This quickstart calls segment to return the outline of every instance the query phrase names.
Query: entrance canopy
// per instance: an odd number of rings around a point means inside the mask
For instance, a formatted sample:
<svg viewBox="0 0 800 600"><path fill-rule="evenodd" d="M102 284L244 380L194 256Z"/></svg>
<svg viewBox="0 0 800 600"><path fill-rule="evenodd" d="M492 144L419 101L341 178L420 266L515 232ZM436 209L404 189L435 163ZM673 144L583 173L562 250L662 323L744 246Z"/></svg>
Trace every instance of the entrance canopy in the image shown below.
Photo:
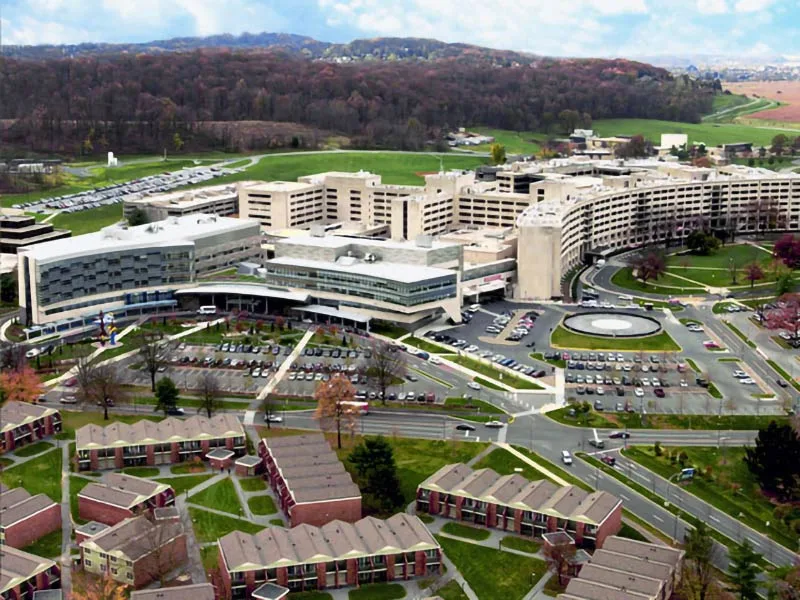
<svg viewBox="0 0 800 600"><path fill-rule="evenodd" d="M228 284L210 284L176 291L176 295L218 294L225 295L233 295L254 296L264 298L274 298L288 300L298 302L307 302L309 298L308 294L275 289L270 288L264 285Z"/></svg>
<svg viewBox="0 0 800 600"><path fill-rule="evenodd" d="M308 305L310 306L296 307L293 310L303 313L307 313L320 316L324 316L338 319L351 321L355 323L367 324L372 318L356 313L343 311L333 307L321 305Z"/></svg>

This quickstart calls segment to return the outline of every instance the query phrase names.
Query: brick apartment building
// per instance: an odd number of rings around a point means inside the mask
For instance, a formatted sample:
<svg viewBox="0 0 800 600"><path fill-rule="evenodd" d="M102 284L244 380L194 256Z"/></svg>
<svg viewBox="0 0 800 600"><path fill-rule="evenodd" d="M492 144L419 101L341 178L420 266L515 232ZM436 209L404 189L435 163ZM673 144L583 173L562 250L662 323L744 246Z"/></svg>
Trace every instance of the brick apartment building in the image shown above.
<svg viewBox="0 0 800 600"><path fill-rule="evenodd" d="M187 561L186 536L176 508L155 509L153 517L139 516L122 521L111 527L101 528L97 534L82 540L79 544L82 564L85 571L99 576L109 576L117 582L137 588L144 586Z"/></svg>
<svg viewBox="0 0 800 600"><path fill-rule="evenodd" d="M61 507L45 494L32 495L22 487L10 489L0 483L0 544L17 548L23 548L33 543L45 535L61 528Z"/></svg>
<svg viewBox="0 0 800 600"><path fill-rule="evenodd" d="M5 600L29 600L35 591L61 588L60 567L52 560L40 557L9 546L0 545L0 599Z"/></svg>
<svg viewBox="0 0 800 600"><path fill-rule="evenodd" d="M302 524L321 526L335 519L353 523L361 518L361 492L345 469L323 435L319 434L304 435L262 439L257 452L264 462L264 468L268 479L279 500L280 506L293 527Z"/></svg>
<svg viewBox="0 0 800 600"><path fill-rule="evenodd" d="M544 533L563 530L570 534L578 547L602 547L606 537L617 533L621 527L622 501L607 492L590 493L572 485L560 487L547 480L531 481L518 474L502 476L490 469L473 470L464 463L445 465L418 486L416 507L418 511L512 532L530 537L540 537Z"/></svg>
<svg viewBox="0 0 800 600"><path fill-rule="evenodd" d="M131 600L216 600L214 585L207 583L196 584L144 590L131 592L130 597Z"/></svg>
<svg viewBox="0 0 800 600"><path fill-rule="evenodd" d="M245 433L241 424L234 415L217 415L210 418L195 416L186 419L168 418L159 422L143 420L130 425L116 422L105 427L89 424L76 431L76 446L79 471L89 471L151 465L172 464L191 460L196 457L205 458L208 453L217 448L227 448L239 456L246 452Z"/></svg>
<svg viewBox="0 0 800 600"><path fill-rule="evenodd" d="M577 577L571 579L564 592L558 596L558 600L669 600L680 583L684 554L683 550L662 545L646 543L610 535L605 541L603 549L596 551L588 563L583 565Z"/></svg>
<svg viewBox="0 0 800 600"><path fill-rule="evenodd" d="M250 599L254 591L264 584L276 584L294 591L334 588L380 582L402 580L439 574L441 566L441 550L437 541L417 517L400 512L384 521L370 516L350 524L337 520L318 528L304 524L290 529L270 527L254 535L235 531L218 540L223 597L237 600Z"/></svg>
<svg viewBox="0 0 800 600"><path fill-rule="evenodd" d="M163 507L174 505L175 493L171 486L154 481L113 472L106 477L106 483L89 483L78 493L79 518L89 521L96 521L110 525L114 525L123 520Z"/></svg>
<svg viewBox="0 0 800 600"><path fill-rule="evenodd" d="M11 451L20 446L45 438L62 430L61 414L58 410L38 405L14 401L9 401L0 408L0 454Z"/></svg>

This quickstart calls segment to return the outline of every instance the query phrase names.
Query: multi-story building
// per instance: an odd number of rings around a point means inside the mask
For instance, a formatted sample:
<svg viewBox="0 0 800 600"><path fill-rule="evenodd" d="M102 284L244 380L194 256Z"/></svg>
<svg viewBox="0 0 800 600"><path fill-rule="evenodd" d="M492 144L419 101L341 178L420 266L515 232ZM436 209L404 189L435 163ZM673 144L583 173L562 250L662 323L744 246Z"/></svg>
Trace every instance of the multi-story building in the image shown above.
<svg viewBox="0 0 800 600"><path fill-rule="evenodd" d="M61 528L61 507L45 494L32 495L22 487L10 489L0 483L0 546L10 546L16 548L23 548L33 543L45 535Z"/></svg>
<svg viewBox="0 0 800 600"><path fill-rule="evenodd" d="M118 469L135 466L171 464L192 460L196 457L204 458L209 451L218 448L227 448L238 456L246 453L245 431L235 415L223 414L208 418L197 415L184 420L171 417L159 422L144 420L131 424L116 422L105 427L90 424L76 430L76 448L79 471L93 471L103 469Z"/></svg>
<svg viewBox="0 0 800 600"><path fill-rule="evenodd" d="M137 588L144 586L183 564L187 559L186 537L182 523L175 508L155 510L153 517L139 516L121 521L112 527L102 529L99 533L80 542L81 561L83 568L86 572L102 577L109 577L117 582ZM164 516L158 513L165 510Z"/></svg>
<svg viewBox="0 0 800 600"><path fill-rule="evenodd" d="M139 198L129 196L125 197L123 204L123 215L126 219L137 209L143 210L151 221L159 221L174 217L199 214L223 216L232 216L238 213L238 201L239 193L237 184L226 184L186 190L176 191Z"/></svg>
<svg viewBox="0 0 800 600"><path fill-rule="evenodd" d="M354 523L333 521L319 528L303 525L289 529L270 527L250 536L237 530L218 540L219 560L225 597L235 600L250 599L261 585L276 584L295 591L327 589L437 575L441 572L441 549L436 540L417 517L400 513L384 521L369 516Z"/></svg>
<svg viewBox="0 0 800 600"><path fill-rule="evenodd" d="M20 550L7 545L0 545L0 600L18 600L31 598L36 591L55 589L61 589L60 569L56 562Z"/></svg>
<svg viewBox="0 0 800 600"><path fill-rule="evenodd" d="M450 518L531 537L538 537L547 532L565 531L573 538L577 546L601 548L607 537L616 534L621 527L622 501L605 491L589 493L574 485L559 487L547 480L530 481L518 474L502 476L490 469L473 470L461 463L444 466L420 484L417 491L416 511Z"/></svg>
<svg viewBox="0 0 800 600"><path fill-rule="evenodd" d="M175 493L171 486L146 479L118 473L111 473L106 476L105 483L93 482L86 485L78 494L78 506L80 518L89 521L95 521L110 525L114 525L122 520L146 513L158 508L174 505Z"/></svg>
<svg viewBox="0 0 800 600"><path fill-rule="evenodd" d="M131 600L216 600L215 589L213 585L209 583L194 584L136 591L130 594Z"/></svg>
<svg viewBox="0 0 800 600"><path fill-rule="evenodd" d="M257 450L263 462L266 475L292 527L302 524L320 526L333 520L353 522L361 518L361 492L324 437L319 434L304 435L262 439Z"/></svg>
<svg viewBox="0 0 800 600"><path fill-rule="evenodd" d="M250 221L200 214L178 217L135 227L115 225L97 232L37 245L20 250L19 256L19 291L21 319L24 324L39 326L37 332L43 335L92 325L100 312L113 312L117 320L175 307L174 291L192 285L200 276L261 257L259 224Z"/></svg>
<svg viewBox="0 0 800 600"><path fill-rule="evenodd" d="M10 401L0 407L0 454L58 433L62 430L62 422L60 412L56 409L23 402Z"/></svg>
<svg viewBox="0 0 800 600"><path fill-rule="evenodd" d="M578 576L570 580L564 593L558 596L559 600L669 600L680 583L685 552L677 548L632 540L615 536L611 536L606 539L602 550L597 550L587 564L582 565Z"/></svg>
<svg viewBox="0 0 800 600"><path fill-rule="evenodd" d="M56 229L49 223L37 223L35 217L26 215L17 216L0 216L0 253L16 254L20 248L41 243L71 237L71 231L63 229Z"/></svg>

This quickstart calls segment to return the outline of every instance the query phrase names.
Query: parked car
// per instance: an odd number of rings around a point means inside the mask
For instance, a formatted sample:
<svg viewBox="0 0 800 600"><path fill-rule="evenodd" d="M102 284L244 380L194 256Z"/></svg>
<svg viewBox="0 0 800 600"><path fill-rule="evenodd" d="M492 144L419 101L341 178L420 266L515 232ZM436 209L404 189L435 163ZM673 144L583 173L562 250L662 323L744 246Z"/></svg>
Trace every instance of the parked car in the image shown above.
<svg viewBox="0 0 800 600"><path fill-rule="evenodd" d="M609 438L614 439L629 439L630 437L630 433L626 431L613 431L609 434Z"/></svg>
<svg viewBox="0 0 800 600"><path fill-rule="evenodd" d="M461 423L457 425L456 425L455 429L460 431L464 431L468 432L477 430L476 429L476 427L466 423Z"/></svg>
<svg viewBox="0 0 800 600"><path fill-rule="evenodd" d="M69 396L62 396L59 400L60 403L65 404L73 405L78 403L78 400L76 396L72 395L67 395Z"/></svg>
<svg viewBox="0 0 800 600"><path fill-rule="evenodd" d="M505 423L501 421L497 420L493 420L485 423L485 426L489 428L501 428L505 426Z"/></svg>
<svg viewBox="0 0 800 600"><path fill-rule="evenodd" d="M481 386L477 383L473 381L471 381L467 383L467 387L473 390L480 390Z"/></svg>
<svg viewBox="0 0 800 600"><path fill-rule="evenodd" d="M185 414L185 410L181 407L179 407L173 406L166 409L166 415L171 416L184 416Z"/></svg>

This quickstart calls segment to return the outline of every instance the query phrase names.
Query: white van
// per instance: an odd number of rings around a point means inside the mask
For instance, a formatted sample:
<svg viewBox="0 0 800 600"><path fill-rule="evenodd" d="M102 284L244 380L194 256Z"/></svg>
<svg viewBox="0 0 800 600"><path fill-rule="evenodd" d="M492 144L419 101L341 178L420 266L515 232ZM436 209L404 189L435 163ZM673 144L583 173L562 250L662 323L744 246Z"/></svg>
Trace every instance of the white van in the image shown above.
<svg viewBox="0 0 800 600"><path fill-rule="evenodd" d="M568 450L562 450L561 455L563 464L570 465L574 462L573 461L571 454Z"/></svg>
<svg viewBox="0 0 800 600"><path fill-rule="evenodd" d="M204 315L215 315L217 312L217 307L213 305L205 305L207 306L202 306L198 309L197 314Z"/></svg>
<svg viewBox="0 0 800 600"><path fill-rule="evenodd" d="M479 304L474 304L470 306L468 310L470 313L474 313L481 309L481 305Z"/></svg>
<svg viewBox="0 0 800 600"><path fill-rule="evenodd" d="M618 296L618 299L621 301L633 302L633 298L631 295L623 294Z"/></svg>

